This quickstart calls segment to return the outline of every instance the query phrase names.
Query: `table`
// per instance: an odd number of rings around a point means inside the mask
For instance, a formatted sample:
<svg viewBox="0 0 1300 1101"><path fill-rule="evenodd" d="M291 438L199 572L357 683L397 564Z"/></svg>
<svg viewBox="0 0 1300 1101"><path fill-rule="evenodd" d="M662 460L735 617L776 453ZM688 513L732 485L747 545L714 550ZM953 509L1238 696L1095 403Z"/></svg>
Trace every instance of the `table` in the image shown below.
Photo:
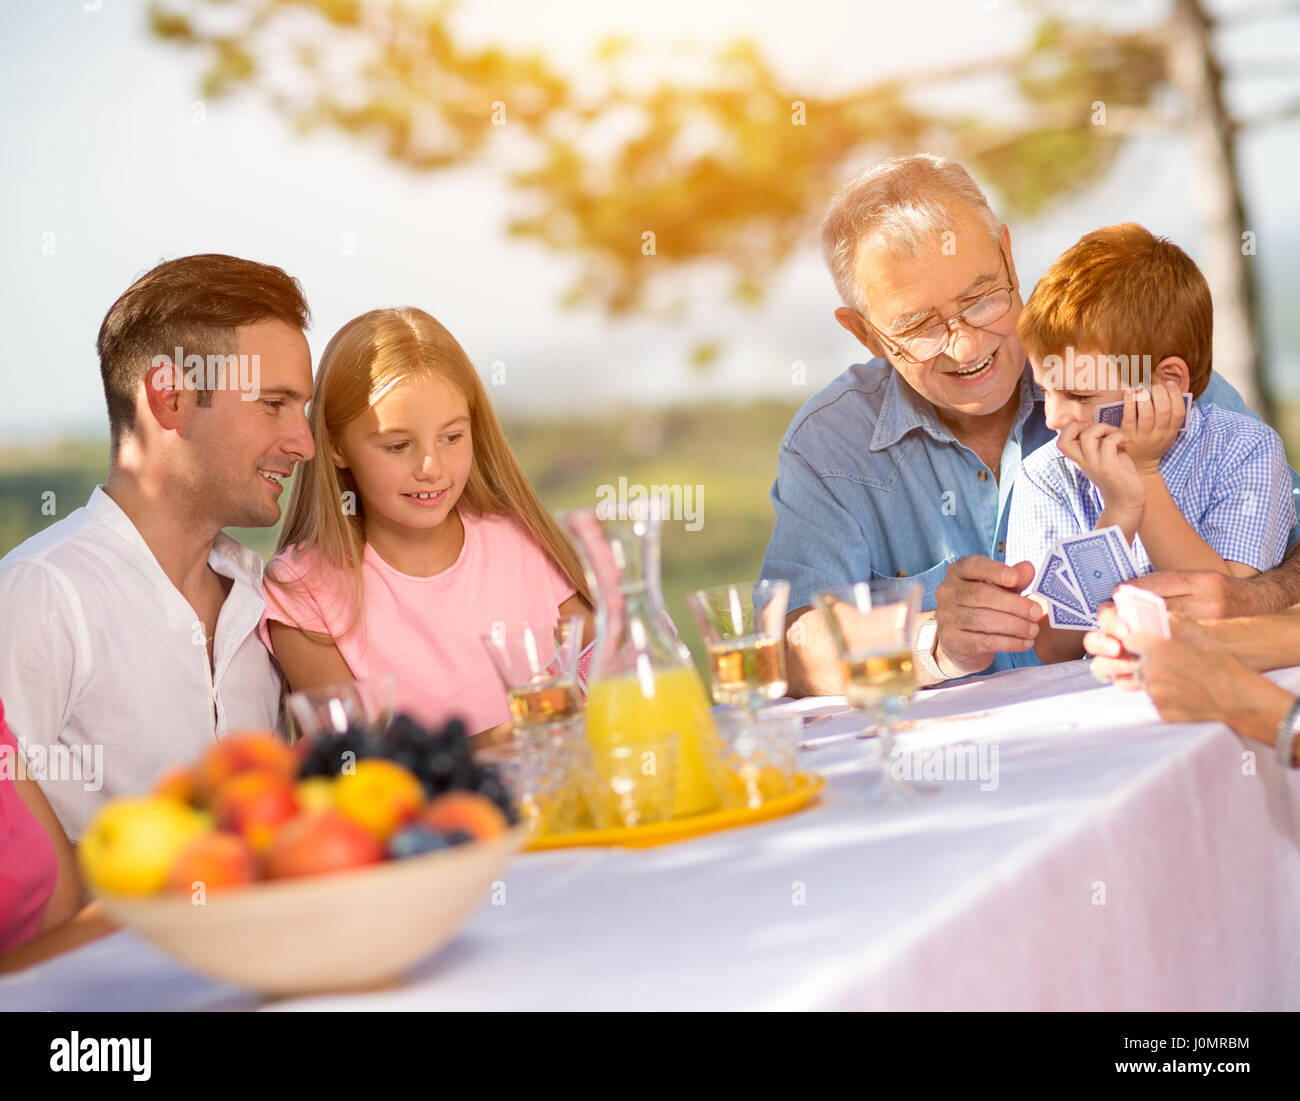
<svg viewBox="0 0 1300 1101"><path fill-rule="evenodd" d="M649 850L585 849L523 854L509 867L502 906L483 905L452 944L411 971L401 986L380 992L267 1001L188 973L126 930L0 981L0 1010L95 1009L881 1009L1300 1010L1300 773L1283 770L1265 746L1241 740L1220 724L1161 724L1145 695L1098 685L1079 662L1013 671L920 693L907 715L919 720L898 741L910 753L952 745L986 767L984 783L970 775L940 781L941 792L900 805L864 801L880 775L871 740L840 739L802 753L806 766L829 777L822 804L789 818ZM846 732L855 717L839 715L809 728L809 735ZM1300 692L1299 667L1271 677Z"/></svg>

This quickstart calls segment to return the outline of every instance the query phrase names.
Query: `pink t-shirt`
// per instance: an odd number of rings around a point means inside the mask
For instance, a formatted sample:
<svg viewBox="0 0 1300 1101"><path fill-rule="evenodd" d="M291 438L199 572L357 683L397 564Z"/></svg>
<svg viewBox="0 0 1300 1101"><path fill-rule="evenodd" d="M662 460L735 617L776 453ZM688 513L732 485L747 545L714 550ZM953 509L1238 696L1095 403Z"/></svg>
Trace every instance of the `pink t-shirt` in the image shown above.
<svg viewBox="0 0 1300 1101"><path fill-rule="evenodd" d="M3 706L0 702L0 954L23 943L38 933L41 920L56 883L57 859L52 841L18 794L15 779L21 775L21 752L4 719Z"/></svg>
<svg viewBox="0 0 1300 1101"><path fill-rule="evenodd" d="M558 606L576 591L565 575L522 526L508 516L476 516L463 508L464 544L455 564L432 577L417 577L398 572L367 544L363 562L363 610L353 631L343 634L351 618L349 579L321 563L315 549L283 551L272 568L276 575L302 579L302 585L286 589L267 582L267 608L258 630L263 641L273 653L267 620L329 634L357 680L390 674L396 677L395 707L426 725L438 724L460 716L472 734L509 720L506 693L480 637L491 632L495 621L510 627L525 621L549 641L559 617Z"/></svg>

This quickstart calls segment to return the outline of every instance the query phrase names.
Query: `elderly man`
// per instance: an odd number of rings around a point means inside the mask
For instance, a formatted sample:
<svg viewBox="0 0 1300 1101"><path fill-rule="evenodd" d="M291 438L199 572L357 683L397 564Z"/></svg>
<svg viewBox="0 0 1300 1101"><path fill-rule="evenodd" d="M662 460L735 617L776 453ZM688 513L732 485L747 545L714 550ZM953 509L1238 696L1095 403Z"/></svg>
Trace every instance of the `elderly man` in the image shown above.
<svg viewBox="0 0 1300 1101"><path fill-rule="evenodd" d="M213 740L234 729L276 725L281 679L255 632L264 607L261 556L222 533L225 527L271 526L279 520L282 483L315 449L304 411L312 389L310 353L303 331L310 317L299 284L280 269L225 255L200 255L164 262L137 280L107 312L97 341L108 412L112 451L107 481L93 490L88 503L21 544L0 561L0 697L13 732L29 761L77 761L71 775L36 776L69 838L77 841L95 807L106 798L146 791L164 767L196 759Z"/></svg>
<svg viewBox="0 0 1300 1101"><path fill-rule="evenodd" d="M921 684L1038 662L1032 649L1042 609L1020 593L1033 581L1033 564L1003 562L1011 487L1023 456L1053 439L1015 327L1023 304L1009 234L969 174L957 163L927 154L889 160L840 189L821 225L823 248L842 302L835 316L876 358L850 368L801 407L782 441L772 498L777 518L761 575L792 582L787 634L791 691L797 695L837 693L842 684L831 638L811 604L817 589L874 578L911 577L923 584L925 609L913 656ZM1216 615L1272 611L1300 600L1300 554L1293 553L1277 570L1247 581L1203 573L1157 575L1144 582L1193 614ZM1247 412L1232 387L1214 375L1201 400ZM1300 527L1290 534L1293 552Z"/></svg>

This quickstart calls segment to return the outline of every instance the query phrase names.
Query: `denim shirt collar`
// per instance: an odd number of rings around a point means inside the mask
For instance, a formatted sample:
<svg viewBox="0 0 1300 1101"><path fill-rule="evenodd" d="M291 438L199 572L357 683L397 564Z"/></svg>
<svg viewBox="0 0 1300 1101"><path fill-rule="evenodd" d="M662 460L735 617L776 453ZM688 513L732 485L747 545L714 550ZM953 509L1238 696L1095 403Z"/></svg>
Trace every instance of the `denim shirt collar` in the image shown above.
<svg viewBox="0 0 1300 1101"><path fill-rule="evenodd" d="M950 430L939 418L933 405L910 386L896 369L891 369L884 384L884 394L869 448L873 452L884 450L896 444L903 436L916 429L922 429L938 442L958 442ZM1025 421L1033 410L1036 403L1044 400L1044 391L1034 380L1031 370L1026 366L1021 377L1019 408L1012 433L1019 439Z"/></svg>

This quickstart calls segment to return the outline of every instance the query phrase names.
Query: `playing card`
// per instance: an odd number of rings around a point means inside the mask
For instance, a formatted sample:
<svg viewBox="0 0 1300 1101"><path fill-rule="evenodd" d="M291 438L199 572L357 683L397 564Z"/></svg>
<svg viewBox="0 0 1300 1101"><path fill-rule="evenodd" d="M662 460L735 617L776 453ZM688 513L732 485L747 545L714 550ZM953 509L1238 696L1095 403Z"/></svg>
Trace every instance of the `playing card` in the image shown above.
<svg viewBox="0 0 1300 1101"><path fill-rule="evenodd" d="M1063 539L1059 548L1070 568L1088 614L1094 617L1099 606L1110 599L1115 587L1137 575L1128 554L1123 536L1117 526Z"/></svg>
<svg viewBox="0 0 1300 1101"><path fill-rule="evenodd" d="M1048 612L1050 625L1055 628L1060 628L1080 630L1090 630L1095 629L1099 626L1095 619L1078 614L1052 601L1048 601L1049 607Z"/></svg>
<svg viewBox="0 0 1300 1101"><path fill-rule="evenodd" d="M1119 428L1122 424L1124 409L1124 403L1121 401L1102 404L1094 407L1093 412L1093 423L1105 423ZM1182 396L1185 408L1183 427L1185 427L1190 414L1193 398L1190 393L1184 392Z"/></svg>
<svg viewBox="0 0 1300 1101"><path fill-rule="evenodd" d="M1086 616L1087 610L1083 598L1070 574L1069 567L1065 559L1056 549L1048 554L1031 590L1040 594L1050 602L1072 612L1077 616Z"/></svg>
<svg viewBox="0 0 1300 1101"><path fill-rule="evenodd" d="M1121 585L1114 591L1113 598L1118 615L1128 630L1148 635L1167 639L1171 637L1170 624L1165 601L1160 596L1129 585Z"/></svg>

